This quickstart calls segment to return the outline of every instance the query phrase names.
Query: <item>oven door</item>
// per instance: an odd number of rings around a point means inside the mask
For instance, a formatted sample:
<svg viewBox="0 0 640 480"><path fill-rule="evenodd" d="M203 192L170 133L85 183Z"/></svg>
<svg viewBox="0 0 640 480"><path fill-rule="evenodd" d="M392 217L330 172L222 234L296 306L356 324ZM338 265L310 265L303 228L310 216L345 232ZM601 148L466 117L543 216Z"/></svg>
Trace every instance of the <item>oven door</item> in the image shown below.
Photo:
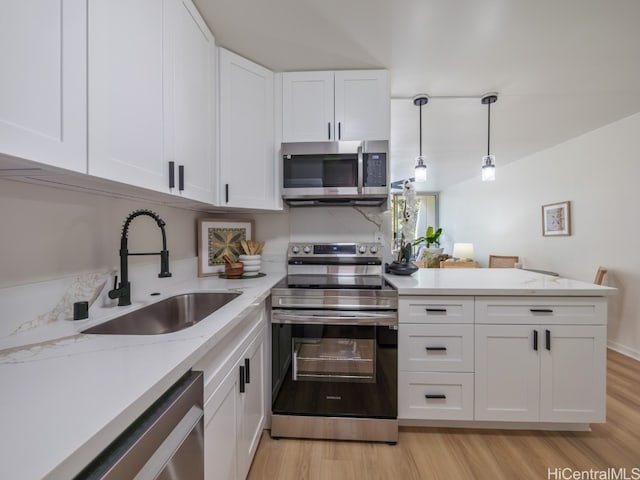
<svg viewBox="0 0 640 480"><path fill-rule="evenodd" d="M272 344L273 414L294 415L397 418L397 311L364 312L285 310L272 310Z"/></svg>

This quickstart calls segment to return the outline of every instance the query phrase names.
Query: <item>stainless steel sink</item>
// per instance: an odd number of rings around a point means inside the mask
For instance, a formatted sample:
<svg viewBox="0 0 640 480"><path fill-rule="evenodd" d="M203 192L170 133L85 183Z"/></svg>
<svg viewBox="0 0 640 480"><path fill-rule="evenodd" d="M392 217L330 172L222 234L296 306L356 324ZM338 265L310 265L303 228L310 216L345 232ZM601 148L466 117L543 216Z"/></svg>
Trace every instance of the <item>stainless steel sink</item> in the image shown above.
<svg viewBox="0 0 640 480"><path fill-rule="evenodd" d="M177 295L163 300L82 331L82 333L93 334L145 335L164 334L181 330L194 325L228 303L242 293L236 292L200 292Z"/></svg>

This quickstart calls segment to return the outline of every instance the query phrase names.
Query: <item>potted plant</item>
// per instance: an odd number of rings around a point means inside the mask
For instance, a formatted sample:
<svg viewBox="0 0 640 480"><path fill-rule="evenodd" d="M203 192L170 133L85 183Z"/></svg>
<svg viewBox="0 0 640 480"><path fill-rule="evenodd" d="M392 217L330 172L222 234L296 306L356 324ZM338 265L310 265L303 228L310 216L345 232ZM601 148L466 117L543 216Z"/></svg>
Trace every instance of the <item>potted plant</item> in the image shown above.
<svg viewBox="0 0 640 480"><path fill-rule="evenodd" d="M417 238L413 243L413 247L425 243L420 249L417 256L418 261L425 262L427 267L439 267L439 258L442 254L444 249L439 247L439 239L442 232L442 227L435 230L433 226L428 226L424 236ZM435 244L435 248L431 246Z"/></svg>

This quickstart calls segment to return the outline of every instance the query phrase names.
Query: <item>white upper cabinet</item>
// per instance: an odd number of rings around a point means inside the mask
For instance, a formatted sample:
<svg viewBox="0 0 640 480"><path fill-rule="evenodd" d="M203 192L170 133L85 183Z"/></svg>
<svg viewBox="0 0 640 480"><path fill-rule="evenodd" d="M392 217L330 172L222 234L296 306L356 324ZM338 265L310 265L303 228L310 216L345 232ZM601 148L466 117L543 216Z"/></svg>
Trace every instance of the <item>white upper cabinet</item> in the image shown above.
<svg viewBox="0 0 640 480"><path fill-rule="evenodd" d="M80 172L86 172L86 0L61 0L54 2L50 0L3 0L0 4L0 63L2 70L0 77L0 153Z"/></svg>
<svg viewBox="0 0 640 480"><path fill-rule="evenodd" d="M390 100L388 70L357 70L353 71L288 72L283 74L283 142L302 142L348 140L388 140L389 134Z"/></svg>
<svg viewBox="0 0 640 480"><path fill-rule="evenodd" d="M170 91L170 97L167 103L166 116L170 119L169 124L168 138L165 142L167 155L177 166L184 165L184 195L192 199L212 203L214 198L215 134L215 44L213 36L191 2L180 0L173 5L177 8L172 24L170 75L167 80ZM179 171L176 177L179 181Z"/></svg>
<svg viewBox="0 0 640 480"><path fill-rule="evenodd" d="M219 121L221 206L266 209L276 208L279 191L276 187L276 166L274 124L274 74L265 68L224 49L219 49Z"/></svg>
<svg viewBox="0 0 640 480"><path fill-rule="evenodd" d="M140 0L133 2L126 0L93 0L89 6L89 121L89 174L162 192L173 192L193 199L212 202L212 192L214 152L213 96L215 59L214 40L189 0ZM174 162L172 176L169 162Z"/></svg>
<svg viewBox="0 0 640 480"><path fill-rule="evenodd" d="M304 141L327 141L334 140L334 72L289 72L283 74L283 141L287 142Z"/></svg>

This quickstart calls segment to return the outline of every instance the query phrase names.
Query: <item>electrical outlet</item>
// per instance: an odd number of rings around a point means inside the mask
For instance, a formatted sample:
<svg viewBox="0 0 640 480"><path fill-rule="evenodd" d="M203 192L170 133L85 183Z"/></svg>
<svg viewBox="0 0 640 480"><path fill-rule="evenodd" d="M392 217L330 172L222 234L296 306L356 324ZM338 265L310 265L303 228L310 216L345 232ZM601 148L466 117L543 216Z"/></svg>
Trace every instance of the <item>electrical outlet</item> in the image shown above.
<svg viewBox="0 0 640 480"><path fill-rule="evenodd" d="M372 240L376 243L383 243L383 237L382 232L378 231L374 233L374 240Z"/></svg>

